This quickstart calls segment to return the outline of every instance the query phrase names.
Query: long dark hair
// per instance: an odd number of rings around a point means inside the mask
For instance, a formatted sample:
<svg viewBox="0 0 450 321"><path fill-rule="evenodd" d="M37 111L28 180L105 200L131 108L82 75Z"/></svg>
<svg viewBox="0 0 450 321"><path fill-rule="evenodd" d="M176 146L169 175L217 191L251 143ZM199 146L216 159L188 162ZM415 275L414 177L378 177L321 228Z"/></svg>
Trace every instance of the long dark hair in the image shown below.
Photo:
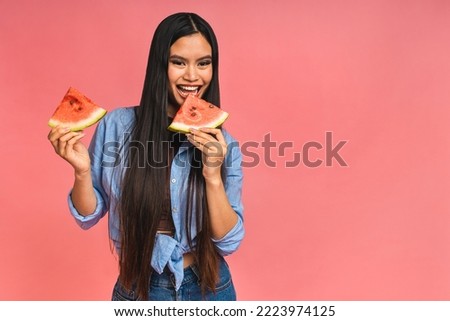
<svg viewBox="0 0 450 321"><path fill-rule="evenodd" d="M150 264L153 250L155 237L163 208L163 203L167 192L168 172L167 168L171 159L168 152L168 145L160 143L170 141L170 133L167 129L168 125L167 111L169 86L167 72L170 49L173 43L181 37L199 33L205 37L212 49L212 58L213 76L209 86L202 98L220 107L220 100L218 74L218 47L215 35L209 24L199 16L193 13L177 13L168 17L161 22L155 31L151 45L140 104L135 110L136 121L129 137L131 142L136 142L141 146L146 146L148 152L144 153L130 144L128 148L128 166L122 181L122 190L120 206L121 248L119 255L120 281L128 288L134 285L139 298L146 299L152 268ZM214 290L218 275L218 256L213 243L206 200L205 185L203 177L200 151L195 148L188 180L186 226L191 227L190 221L197 223L197 243L193 251L200 273L201 286L203 293L207 287ZM156 160L165 166L148 166L147 160ZM190 231L187 227L187 234L192 246ZM194 204L202 204L195 209Z"/></svg>

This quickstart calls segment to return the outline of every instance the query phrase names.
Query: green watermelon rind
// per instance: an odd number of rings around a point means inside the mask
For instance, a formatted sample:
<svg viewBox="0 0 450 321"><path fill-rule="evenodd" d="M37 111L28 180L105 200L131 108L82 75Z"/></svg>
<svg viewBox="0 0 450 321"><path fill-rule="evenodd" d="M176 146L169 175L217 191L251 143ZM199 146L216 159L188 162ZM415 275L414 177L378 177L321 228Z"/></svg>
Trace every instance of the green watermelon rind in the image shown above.
<svg viewBox="0 0 450 321"><path fill-rule="evenodd" d="M227 112L223 111L222 112L218 117L214 119L209 122L200 124L201 125L191 125L193 124L188 125L182 122L173 121L168 128L170 130L174 132L187 133L189 133L191 128L197 129L204 128L216 128L224 123L226 119L227 119L229 115Z"/></svg>
<svg viewBox="0 0 450 321"><path fill-rule="evenodd" d="M48 125L53 128L59 125L66 126L64 127L69 127L71 131L79 131L91 126L98 122L101 119L106 115L107 112L108 111L100 107L94 110L93 110L90 116L90 117L74 122L62 122L59 120L53 118L53 117L49 120Z"/></svg>

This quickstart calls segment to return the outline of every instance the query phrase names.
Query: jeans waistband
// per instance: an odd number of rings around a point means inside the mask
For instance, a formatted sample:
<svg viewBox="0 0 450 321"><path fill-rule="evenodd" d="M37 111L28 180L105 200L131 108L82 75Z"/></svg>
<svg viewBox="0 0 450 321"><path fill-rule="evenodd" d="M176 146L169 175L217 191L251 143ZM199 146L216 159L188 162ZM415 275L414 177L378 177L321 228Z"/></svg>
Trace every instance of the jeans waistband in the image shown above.
<svg viewBox="0 0 450 321"><path fill-rule="evenodd" d="M169 288L175 288L175 278L172 272L167 268L165 268L162 274L158 274L157 272L153 272L151 277L150 284L154 286L164 287ZM184 276L182 281L182 285L193 282L199 282L199 271L196 263L184 268Z"/></svg>

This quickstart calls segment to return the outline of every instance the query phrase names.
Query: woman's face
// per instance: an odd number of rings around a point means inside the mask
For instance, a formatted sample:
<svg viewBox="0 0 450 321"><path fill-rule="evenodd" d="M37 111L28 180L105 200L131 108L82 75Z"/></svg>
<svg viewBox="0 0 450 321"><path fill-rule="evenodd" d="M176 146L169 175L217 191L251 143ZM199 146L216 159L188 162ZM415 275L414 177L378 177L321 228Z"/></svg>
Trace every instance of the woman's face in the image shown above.
<svg viewBox="0 0 450 321"><path fill-rule="evenodd" d="M169 94L169 98L168 115L173 117L181 104L190 93L200 97L205 93L212 79L213 74L212 59L212 51L211 47L205 38L199 33L179 38L171 47L168 64Z"/></svg>

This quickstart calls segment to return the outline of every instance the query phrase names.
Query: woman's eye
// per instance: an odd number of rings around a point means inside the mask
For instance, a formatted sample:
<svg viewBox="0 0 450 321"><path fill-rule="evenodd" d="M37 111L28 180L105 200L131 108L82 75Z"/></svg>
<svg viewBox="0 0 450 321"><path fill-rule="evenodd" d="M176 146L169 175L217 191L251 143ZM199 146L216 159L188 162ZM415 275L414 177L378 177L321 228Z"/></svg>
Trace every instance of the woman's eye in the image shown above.
<svg viewBox="0 0 450 321"><path fill-rule="evenodd" d="M180 66L184 65L184 62L180 60L171 60L170 62L175 65Z"/></svg>
<svg viewBox="0 0 450 321"><path fill-rule="evenodd" d="M210 65L211 65L212 61L210 60L207 60L199 62L199 66L202 67L206 67Z"/></svg>

